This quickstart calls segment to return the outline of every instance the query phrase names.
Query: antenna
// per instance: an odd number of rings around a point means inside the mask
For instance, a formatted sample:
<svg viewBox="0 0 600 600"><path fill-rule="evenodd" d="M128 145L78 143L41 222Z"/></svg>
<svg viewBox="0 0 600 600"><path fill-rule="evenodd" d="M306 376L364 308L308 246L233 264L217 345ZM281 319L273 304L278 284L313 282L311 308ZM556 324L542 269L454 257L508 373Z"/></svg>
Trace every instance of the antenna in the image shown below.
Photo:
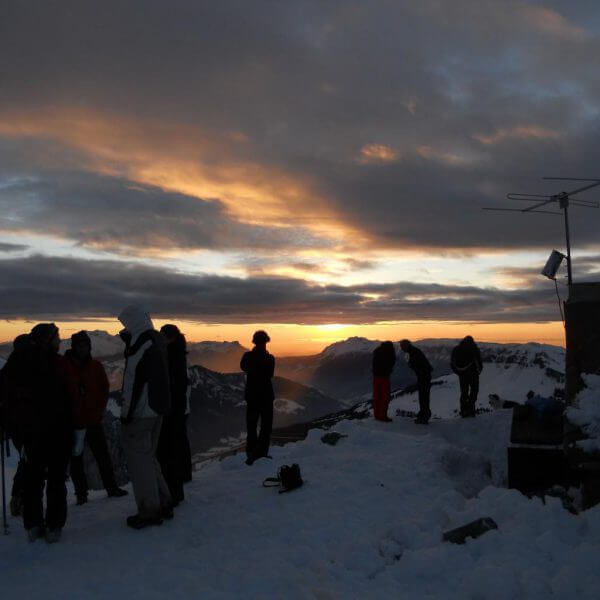
<svg viewBox="0 0 600 600"><path fill-rule="evenodd" d="M563 191L553 195L547 195L512 193L507 194L507 199L515 201L520 201L532 203L524 209L510 208L500 208L486 207L482 210L497 211L505 211L527 213L539 213L557 215L564 214L567 255L568 281L569 290L572 284L571 248L568 209L569 205L593 208L600 208L600 202L578 199L572 201L570 197L600 185L600 179L559 177L543 177L544 180L567 181L592 182L584 186L576 189L570 192ZM562 213L556 210L543 210L545 207L554 208L555 206L563 211Z"/></svg>

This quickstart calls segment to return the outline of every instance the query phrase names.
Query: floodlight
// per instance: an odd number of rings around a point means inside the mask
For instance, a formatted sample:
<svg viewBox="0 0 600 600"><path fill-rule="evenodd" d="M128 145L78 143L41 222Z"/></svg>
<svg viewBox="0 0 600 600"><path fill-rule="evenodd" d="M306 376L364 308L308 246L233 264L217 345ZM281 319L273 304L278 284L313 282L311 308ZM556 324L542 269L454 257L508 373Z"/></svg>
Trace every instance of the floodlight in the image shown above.
<svg viewBox="0 0 600 600"><path fill-rule="evenodd" d="M553 250L548 259L541 273L548 278L552 280L556 280L556 274L562 262L567 256L557 250Z"/></svg>

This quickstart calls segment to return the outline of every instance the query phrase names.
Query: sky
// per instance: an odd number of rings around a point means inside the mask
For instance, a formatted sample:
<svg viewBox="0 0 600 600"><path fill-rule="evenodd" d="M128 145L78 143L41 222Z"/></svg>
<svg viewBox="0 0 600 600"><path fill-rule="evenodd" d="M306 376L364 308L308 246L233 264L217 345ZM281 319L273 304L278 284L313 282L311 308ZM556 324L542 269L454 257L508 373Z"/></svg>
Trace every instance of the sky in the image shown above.
<svg viewBox="0 0 600 600"><path fill-rule="evenodd" d="M473 336L490 341L538 341L563 344L564 336L554 284L539 274L552 248L564 252L564 225L561 216L482 211L484 207L523 207L506 199L507 192L550 194L578 188L578 182L544 181L543 176L598 178L600 77L593 57L600 55L600 14L593 0L530 2L480 0L362 1L309 0L89 2L74 0L30 4L5 0L0 29L0 340L7 340L39 321L56 321L64 337L79 328L119 330L115 317L127 303L143 303L158 322L177 322L191 339L238 340L248 346L254 328L268 328L277 353L302 355L354 334L380 339ZM600 272L599 209L575 207L571 212L574 281L597 280ZM559 295L566 297L565 268L559 272ZM580 198L598 200L592 189Z"/></svg>

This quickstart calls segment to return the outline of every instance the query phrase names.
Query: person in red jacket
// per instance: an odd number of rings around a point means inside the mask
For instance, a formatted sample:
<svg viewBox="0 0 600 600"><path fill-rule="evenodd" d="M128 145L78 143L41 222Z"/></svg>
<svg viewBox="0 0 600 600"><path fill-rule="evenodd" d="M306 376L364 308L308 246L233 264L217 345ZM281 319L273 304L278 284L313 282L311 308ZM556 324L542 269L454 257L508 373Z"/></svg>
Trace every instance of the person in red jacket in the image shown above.
<svg viewBox="0 0 600 600"><path fill-rule="evenodd" d="M390 422L393 420L387 416L387 412L391 393L390 378L396 362L396 356L394 346L390 340L382 343L374 350L373 355L372 369L373 375L373 402L374 418L379 421Z"/></svg>
<svg viewBox="0 0 600 600"><path fill-rule="evenodd" d="M72 409L73 426L80 436L84 436L91 451L97 462L103 483L109 497L121 497L128 493L124 490L119 488L116 483L103 429L102 421L109 395L109 383L102 363L91 358L91 340L85 331L81 331L71 336L71 349L65 353L65 362L67 377L67 383ZM76 444L71 461L71 476L75 489L78 506L87 503L88 487L83 466L83 444Z"/></svg>

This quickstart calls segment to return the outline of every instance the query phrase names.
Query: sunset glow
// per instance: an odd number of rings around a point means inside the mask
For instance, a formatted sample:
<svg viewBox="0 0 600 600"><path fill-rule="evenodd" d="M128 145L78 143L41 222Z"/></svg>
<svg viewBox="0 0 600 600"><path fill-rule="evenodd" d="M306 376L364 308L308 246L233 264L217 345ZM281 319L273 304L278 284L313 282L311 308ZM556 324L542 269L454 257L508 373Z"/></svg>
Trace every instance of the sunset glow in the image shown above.
<svg viewBox="0 0 600 600"><path fill-rule="evenodd" d="M86 26L77 32L45 7L23 30L8 28L0 106L0 340L7 341L43 319L59 322L64 335L84 327L117 331L115 316L127 302L143 303L158 322L180 322L190 340L249 340L255 327L272 329L273 349L282 354L306 354L351 335L385 339L463 336L468 331L480 340L564 342L558 302L565 300L564 271L559 272L559 294L539 273L551 249L565 250L563 222L554 216L481 211L487 207L508 207L506 193L555 194L561 186L540 179L545 175L593 176L598 142L591 125L600 113L597 96L589 85L596 73L576 57L595 55L596 26L574 9L516 3L509 12L497 4L467 3L466 20L445 3L372 3L369 7L311 6L298 15L282 2L264 22L260 9L194 6L183 24L174 14L151 20L132 45L124 22L107 13L107 30ZM573 266L576 281L596 280L600 273L597 211L572 210ZM83 13L80 23L93 24L95 18Z"/></svg>

